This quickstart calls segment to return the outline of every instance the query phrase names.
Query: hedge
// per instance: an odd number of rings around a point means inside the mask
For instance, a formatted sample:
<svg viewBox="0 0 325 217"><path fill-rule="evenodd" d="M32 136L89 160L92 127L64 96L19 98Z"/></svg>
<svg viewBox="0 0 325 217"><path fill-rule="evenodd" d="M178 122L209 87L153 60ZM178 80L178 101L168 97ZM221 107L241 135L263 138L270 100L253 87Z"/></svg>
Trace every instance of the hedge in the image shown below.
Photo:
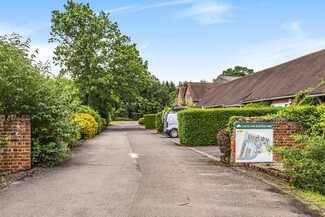
<svg viewBox="0 0 325 217"><path fill-rule="evenodd" d="M178 124L179 122L178 131L181 144L185 144L191 146L197 146L216 145L216 133L223 129L227 126L230 117L235 116L246 116L244 117L263 116L269 114L273 114L280 110L279 108L271 107L266 107L264 108L229 108L207 109L195 109L180 111L178 114Z"/></svg>
<svg viewBox="0 0 325 217"><path fill-rule="evenodd" d="M144 120L145 128L148 129L155 129L156 114L147 114L145 115L144 116Z"/></svg>
<svg viewBox="0 0 325 217"><path fill-rule="evenodd" d="M163 111L159 112L156 114L155 126L156 126L157 133L162 133L163 131L163 124L162 119Z"/></svg>
<svg viewBox="0 0 325 217"><path fill-rule="evenodd" d="M144 117L138 119L138 124L140 125L144 125Z"/></svg>

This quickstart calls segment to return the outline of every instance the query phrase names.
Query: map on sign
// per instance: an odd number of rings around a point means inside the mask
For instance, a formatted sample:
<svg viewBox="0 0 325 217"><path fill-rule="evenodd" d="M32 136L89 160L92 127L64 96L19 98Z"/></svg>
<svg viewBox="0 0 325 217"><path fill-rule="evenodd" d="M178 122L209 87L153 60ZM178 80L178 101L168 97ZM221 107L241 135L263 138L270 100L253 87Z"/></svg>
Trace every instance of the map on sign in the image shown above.
<svg viewBox="0 0 325 217"><path fill-rule="evenodd" d="M273 123L263 122L258 123L236 123L236 162L273 162L273 156L270 147L273 146Z"/></svg>

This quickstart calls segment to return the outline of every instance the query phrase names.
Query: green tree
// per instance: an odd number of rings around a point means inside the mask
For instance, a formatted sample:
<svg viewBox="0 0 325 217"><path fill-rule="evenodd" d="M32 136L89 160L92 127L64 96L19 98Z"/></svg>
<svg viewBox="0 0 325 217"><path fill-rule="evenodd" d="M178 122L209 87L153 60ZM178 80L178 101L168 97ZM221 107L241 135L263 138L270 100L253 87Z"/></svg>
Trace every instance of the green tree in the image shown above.
<svg viewBox="0 0 325 217"><path fill-rule="evenodd" d="M15 34L10 37L4 36L0 36L0 112L8 114L31 114L32 127L32 158L33 164L52 165L58 160L64 159L68 151L67 147L75 145L77 138L78 126L71 121L80 103L78 96L78 91L74 85L73 81L66 78L51 76L46 65L44 67L41 63L37 63L29 55L29 51L30 39L23 43L20 36Z"/></svg>
<svg viewBox="0 0 325 217"><path fill-rule="evenodd" d="M254 70L253 69L249 69L246 67L239 66L235 66L232 70L232 68L229 68L225 70L221 73L221 76L235 76L240 77L252 74L254 73Z"/></svg>
<svg viewBox="0 0 325 217"><path fill-rule="evenodd" d="M90 8L89 4L75 3L70 0L64 6L65 11L61 12L57 10L52 11L52 28L50 42L57 42L58 46L56 47L54 61L62 67L61 74L68 74L74 79L80 91L83 104L89 105L99 112L103 117L107 118L112 110L120 105L120 101L130 101L134 100L140 91L142 86L146 86L150 77L147 68L147 63L142 60L137 49L135 44L130 44L130 38L122 34L119 29L117 24L110 21L107 13L102 11L97 14Z"/></svg>

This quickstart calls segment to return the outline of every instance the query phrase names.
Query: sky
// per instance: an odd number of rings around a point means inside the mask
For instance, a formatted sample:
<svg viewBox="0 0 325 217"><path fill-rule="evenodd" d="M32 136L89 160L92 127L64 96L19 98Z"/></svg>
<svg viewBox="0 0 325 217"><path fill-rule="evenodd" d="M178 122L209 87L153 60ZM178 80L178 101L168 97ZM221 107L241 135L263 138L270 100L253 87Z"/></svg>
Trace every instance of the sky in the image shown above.
<svg viewBox="0 0 325 217"><path fill-rule="evenodd" d="M238 65L247 67L259 71L325 48L325 0L319 0L308 1L304 0L166 0L74 0L79 3L89 3L93 11L97 12L101 11L110 12L109 18L112 22L117 22L122 33L131 37L132 43L136 43L143 59L148 60L150 72L162 81L167 80L176 82L185 80L194 82L202 80L211 81L215 78L224 70ZM51 29L51 11L56 10L62 11L66 0L0 0L0 35L9 34L14 32L32 40L31 49L39 49L38 59L42 61L52 60L53 51L56 45L48 43ZM55 74L59 71L59 67L53 66L52 69Z"/></svg>

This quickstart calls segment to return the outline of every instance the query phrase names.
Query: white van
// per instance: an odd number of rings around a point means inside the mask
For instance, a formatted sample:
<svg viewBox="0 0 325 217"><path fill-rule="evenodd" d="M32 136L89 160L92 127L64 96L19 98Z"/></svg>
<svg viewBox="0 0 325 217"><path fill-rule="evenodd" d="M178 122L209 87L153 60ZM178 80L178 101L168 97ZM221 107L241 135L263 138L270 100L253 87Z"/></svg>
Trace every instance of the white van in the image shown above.
<svg viewBox="0 0 325 217"><path fill-rule="evenodd" d="M163 123L164 127L164 131L162 131L170 136L170 137L174 138L178 137L178 125L177 112L181 110L187 109L189 107L181 106L179 107L173 107L172 109L173 111L168 112L164 112L162 118Z"/></svg>

